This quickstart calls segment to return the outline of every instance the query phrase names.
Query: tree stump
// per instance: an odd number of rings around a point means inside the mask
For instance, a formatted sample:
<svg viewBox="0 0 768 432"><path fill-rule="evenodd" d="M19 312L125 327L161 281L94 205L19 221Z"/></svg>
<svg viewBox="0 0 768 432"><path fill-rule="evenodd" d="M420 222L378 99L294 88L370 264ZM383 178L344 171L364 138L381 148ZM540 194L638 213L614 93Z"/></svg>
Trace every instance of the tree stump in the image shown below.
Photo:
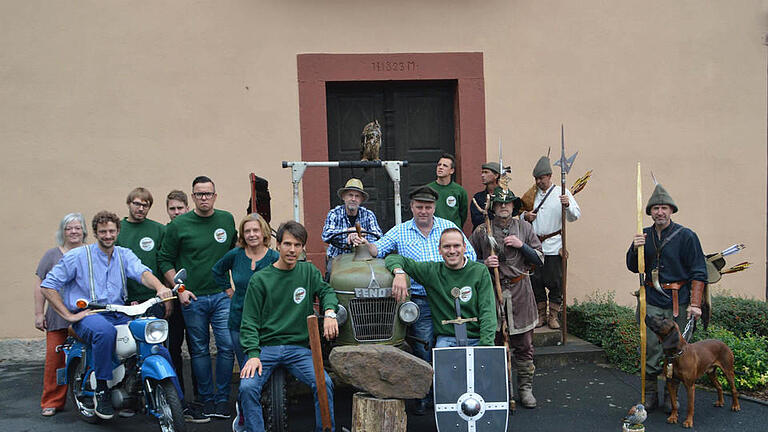
<svg viewBox="0 0 768 432"><path fill-rule="evenodd" d="M353 395L352 405L352 432L406 432L407 426L407 419L404 400L400 399L384 399L376 398L369 394L361 392L358 392Z"/></svg>

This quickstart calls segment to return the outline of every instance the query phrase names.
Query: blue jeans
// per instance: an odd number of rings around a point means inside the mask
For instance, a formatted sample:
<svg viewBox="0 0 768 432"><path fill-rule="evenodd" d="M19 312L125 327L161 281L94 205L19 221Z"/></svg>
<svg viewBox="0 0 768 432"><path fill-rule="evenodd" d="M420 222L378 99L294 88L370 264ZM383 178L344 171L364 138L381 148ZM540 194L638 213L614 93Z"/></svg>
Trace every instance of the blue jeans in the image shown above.
<svg viewBox="0 0 768 432"><path fill-rule="evenodd" d="M282 365L294 376L300 381L310 386L313 392L316 425L314 431L322 431L322 425L314 371L310 349L300 346L283 345L279 346L265 346L261 348L260 359L262 363L262 375L255 374L252 378L242 378L240 384L240 402L245 419L246 430L250 432L261 432L265 430L260 399L263 386L268 380L275 367ZM335 429L333 395L333 384L329 375L325 373L326 387L333 431Z"/></svg>
<svg viewBox="0 0 768 432"><path fill-rule="evenodd" d="M420 314L418 320L411 324L408 329L408 334L427 343L426 347L422 344L417 342L413 344L413 354L419 358L431 363L431 352L433 336L433 327L431 315L431 310L426 299L422 298L411 297L411 300L418 305Z"/></svg>
<svg viewBox="0 0 768 432"><path fill-rule="evenodd" d="M117 332L114 326L127 324L133 319L123 314L115 312L107 312L88 316L73 324L73 329L82 340L90 345L94 361L93 368L97 380L111 380L113 376L113 365L112 360L114 356ZM162 356L168 361L169 365L173 364L168 350L163 345L158 345L158 354ZM183 393L180 387L178 376L170 377L179 396L183 401Z"/></svg>
<svg viewBox="0 0 768 432"><path fill-rule="evenodd" d="M453 347L457 347L457 341L455 337L442 335L438 335L436 339L435 348ZM479 339L472 338L468 338L467 346L475 346L479 345Z"/></svg>
<svg viewBox="0 0 768 432"><path fill-rule="evenodd" d="M182 306L182 311L188 334L188 348L190 352L192 370L197 379L200 398L202 402L227 402L229 399L234 359L232 342L228 326L230 299L224 292L215 294L199 296L187 306ZM215 386L217 391L214 396L214 385L212 373L212 364L209 347L210 334L209 325L213 330L217 349Z"/></svg>
<svg viewBox="0 0 768 432"><path fill-rule="evenodd" d="M230 329L230 334L235 356L238 363L240 369L242 369L247 359L240 343L240 330L234 330Z"/></svg>

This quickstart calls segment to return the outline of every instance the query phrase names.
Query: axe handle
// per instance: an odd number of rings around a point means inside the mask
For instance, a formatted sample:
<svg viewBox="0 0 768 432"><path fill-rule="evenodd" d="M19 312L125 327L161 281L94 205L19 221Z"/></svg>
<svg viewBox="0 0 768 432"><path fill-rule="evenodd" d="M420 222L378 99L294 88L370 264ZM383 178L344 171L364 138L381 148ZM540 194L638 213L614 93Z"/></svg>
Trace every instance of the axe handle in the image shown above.
<svg viewBox="0 0 768 432"><path fill-rule="evenodd" d="M307 323L314 370L315 374L317 393L319 404L323 431L331 431L331 421L328 396L326 388L325 375L317 316L313 314L307 317Z"/></svg>
<svg viewBox="0 0 768 432"><path fill-rule="evenodd" d="M254 173L250 173L249 176L251 191L250 202L251 200L251 213L257 213L256 196L256 176Z"/></svg>

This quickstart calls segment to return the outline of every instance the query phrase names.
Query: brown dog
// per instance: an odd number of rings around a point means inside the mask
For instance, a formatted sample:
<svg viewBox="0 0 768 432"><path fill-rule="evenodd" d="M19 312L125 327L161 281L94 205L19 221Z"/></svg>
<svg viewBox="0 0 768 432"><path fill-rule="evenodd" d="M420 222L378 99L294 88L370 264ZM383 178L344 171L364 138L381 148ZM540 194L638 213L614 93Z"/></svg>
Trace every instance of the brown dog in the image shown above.
<svg viewBox="0 0 768 432"><path fill-rule="evenodd" d="M666 385L671 399L672 411L667 419L667 423L677 423L678 417L677 389L681 381L687 390L688 402L687 415L682 427L689 428L693 426L695 383L698 378L706 373L718 393L718 399L714 405L719 407L724 406L724 399L722 387L716 376L715 366L719 367L723 372L730 386L732 393L731 411L740 411L739 394L734 382L734 355L730 348L721 341L712 339L703 340L689 345L681 335L679 328L674 320L648 316L644 319L648 328L656 334L661 342L665 358L664 372L667 376ZM671 378L668 374L670 363L672 368Z"/></svg>

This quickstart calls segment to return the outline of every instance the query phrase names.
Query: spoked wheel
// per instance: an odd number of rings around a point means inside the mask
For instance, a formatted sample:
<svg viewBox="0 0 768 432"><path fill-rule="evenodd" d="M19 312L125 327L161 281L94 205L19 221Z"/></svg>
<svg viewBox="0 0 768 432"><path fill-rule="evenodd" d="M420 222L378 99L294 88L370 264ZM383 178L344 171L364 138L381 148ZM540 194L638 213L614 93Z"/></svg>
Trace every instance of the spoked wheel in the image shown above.
<svg viewBox="0 0 768 432"><path fill-rule="evenodd" d="M262 406L262 412L266 431L271 432L288 432L286 384L286 370L280 366L272 371L272 373L262 392L261 402Z"/></svg>
<svg viewBox="0 0 768 432"><path fill-rule="evenodd" d="M67 392L72 406L75 407L79 417L85 422L94 424L100 422L100 418L95 415L92 397L88 396L82 394L85 369L85 364L81 358L73 358L70 362L67 372Z"/></svg>
<svg viewBox="0 0 768 432"><path fill-rule="evenodd" d="M182 405L174 385L169 378L158 381L150 379L148 384L151 388L152 404L159 415L158 419L160 428L162 432L182 432L186 431L186 426L184 418Z"/></svg>

